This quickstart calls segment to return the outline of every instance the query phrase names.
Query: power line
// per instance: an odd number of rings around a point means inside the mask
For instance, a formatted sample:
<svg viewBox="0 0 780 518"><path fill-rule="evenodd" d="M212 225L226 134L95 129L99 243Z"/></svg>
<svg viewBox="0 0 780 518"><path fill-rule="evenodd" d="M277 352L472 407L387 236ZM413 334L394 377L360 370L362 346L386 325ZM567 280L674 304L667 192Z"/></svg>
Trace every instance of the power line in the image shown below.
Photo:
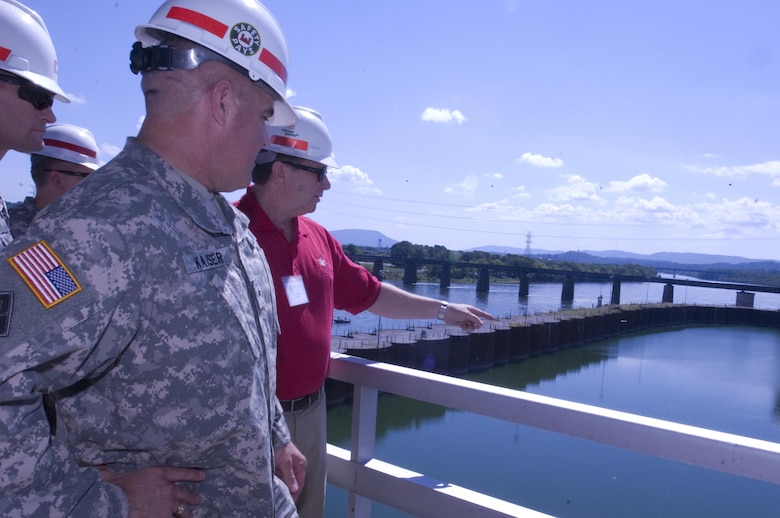
<svg viewBox="0 0 780 518"><path fill-rule="evenodd" d="M614 241L657 241L661 242L672 241L725 241L729 238L717 237L708 238L702 237L681 237L677 238L669 237L660 238L642 237L604 236L561 235L533 234L537 237L572 240L573 239L605 240ZM489 234L507 236L525 236L527 233L508 232L504 232L486 229L470 229L459 227L452 227L413 222L403 222L404 225L417 227L426 228L483 234ZM780 238L762 237L745 237L735 241L780 241ZM377 221L386 223L389 221L385 218L377 218L364 215L360 215L358 219L363 220ZM329 211L329 214L351 218L355 218L355 214L347 214ZM561 223L557 223L557 225L568 225ZM637 228L641 225L635 225ZM535 225L539 223L531 223Z"/></svg>

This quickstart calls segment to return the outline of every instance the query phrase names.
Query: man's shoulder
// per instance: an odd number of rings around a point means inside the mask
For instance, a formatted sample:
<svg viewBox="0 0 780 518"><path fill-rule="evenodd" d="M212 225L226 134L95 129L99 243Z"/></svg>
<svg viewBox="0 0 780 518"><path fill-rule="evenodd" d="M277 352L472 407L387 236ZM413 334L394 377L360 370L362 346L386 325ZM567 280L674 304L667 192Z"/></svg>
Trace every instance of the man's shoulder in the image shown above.
<svg viewBox="0 0 780 518"><path fill-rule="evenodd" d="M323 236L325 236L330 240L336 240L324 226L309 218L305 216L298 216L298 225L299 231L305 230L311 232L315 232Z"/></svg>

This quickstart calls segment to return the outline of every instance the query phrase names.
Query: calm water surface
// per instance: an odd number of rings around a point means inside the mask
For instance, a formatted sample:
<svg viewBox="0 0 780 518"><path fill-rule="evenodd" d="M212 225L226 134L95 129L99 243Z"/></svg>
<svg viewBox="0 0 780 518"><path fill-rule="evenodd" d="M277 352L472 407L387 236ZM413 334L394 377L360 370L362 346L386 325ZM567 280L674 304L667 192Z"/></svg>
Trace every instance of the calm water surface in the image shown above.
<svg viewBox="0 0 780 518"><path fill-rule="evenodd" d="M562 306L561 300L562 284L531 284L528 298L519 299L519 284L491 284L489 293L477 293L475 284L453 284L449 289L441 290L438 283L420 283L408 287L394 281L394 284L408 291L429 297L474 305L499 317L504 317L549 312L573 308L590 308L596 306L601 295L603 304L610 304L612 283L575 283L573 304ZM736 291L732 290L696 287L674 286L674 303L728 306L735 306ZM350 324L333 324L333 335L346 335L349 330L368 333L379 327L383 329L405 329L407 325L418 321L381 319L367 311L355 316L343 311L337 311L335 316L351 319ZM663 283L621 283L621 302L625 304L660 303L663 295ZM762 309L780 309L780 294L755 293L754 307Z"/></svg>
<svg viewBox="0 0 780 518"><path fill-rule="evenodd" d="M381 396L379 410L376 458L560 517L774 517L780 515L780 487L681 464L390 395ZM469 379L545 395L776 442L780 442L780 330L745 327L700 327L626 336L590 344L468 375ZM351 410L348 406L329 410L329 442L348 449ZM327 517L346 516L346 493L329 485ZM407 516L375 503L374 517ZM497 300L492 291L487 298Z"/></svg>

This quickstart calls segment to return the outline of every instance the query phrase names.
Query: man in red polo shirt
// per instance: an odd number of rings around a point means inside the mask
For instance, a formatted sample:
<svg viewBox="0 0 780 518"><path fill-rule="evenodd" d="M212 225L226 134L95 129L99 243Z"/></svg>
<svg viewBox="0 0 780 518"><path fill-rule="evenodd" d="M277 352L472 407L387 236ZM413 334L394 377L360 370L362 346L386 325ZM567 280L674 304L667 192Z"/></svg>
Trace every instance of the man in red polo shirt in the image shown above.
<svg viewBox="0 0 780 518"><path fill-rule="evenodd" d="M352 262L344 253L340 244L320 225L302 215L314 212L325 190L331 188L327 176L327 167L338 167L332 157L330 135L319 113L306 108L293 107L300 121L293 126L269 127L272 143L259 153L253 175L253 184L236 205L250 218L250 227L266 254L274 282L281 333L278 338L277 373L277 395L282 404L293 442L307 458L304 487L296 503L301 518L323 517L326 479L326 408L323 387L329 367L333 314L334 307L355 314L365 310L387 318L439 319L468 331L479 329L483 318L493 319L491 315L472 306L445 302L416 295L380 281L363 267Z"/></svg>

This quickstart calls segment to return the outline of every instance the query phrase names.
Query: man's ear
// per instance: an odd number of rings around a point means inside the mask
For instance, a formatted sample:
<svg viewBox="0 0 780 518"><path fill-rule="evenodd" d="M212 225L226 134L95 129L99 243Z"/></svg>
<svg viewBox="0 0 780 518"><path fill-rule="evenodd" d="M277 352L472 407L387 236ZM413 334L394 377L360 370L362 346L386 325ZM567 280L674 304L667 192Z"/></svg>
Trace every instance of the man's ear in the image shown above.
<svg viewBox="0 0 780 518"><path fill-rule="evenodd" d="M50 184L54 186L60 190L64 190L65 188L63 179L63 175L53 169L46 172L48 176L46 179L46 183Z"/></svg>
<svg viewBox="0 0 780 518"><path fill-rule="evenodd" d="M288 177L287 170L282 162L277 160L272 163L271 170L271 180L278 183L285 184Z"/></svg>
<svg viewBox="0 0 780 518"><path fill-rule="evenodd" d="M229 81L225 80L220 80L211 88L211 101L212 115L217 124L223 127L227 126L229 120L236 106L235 97L233 87Z"/></svg>

